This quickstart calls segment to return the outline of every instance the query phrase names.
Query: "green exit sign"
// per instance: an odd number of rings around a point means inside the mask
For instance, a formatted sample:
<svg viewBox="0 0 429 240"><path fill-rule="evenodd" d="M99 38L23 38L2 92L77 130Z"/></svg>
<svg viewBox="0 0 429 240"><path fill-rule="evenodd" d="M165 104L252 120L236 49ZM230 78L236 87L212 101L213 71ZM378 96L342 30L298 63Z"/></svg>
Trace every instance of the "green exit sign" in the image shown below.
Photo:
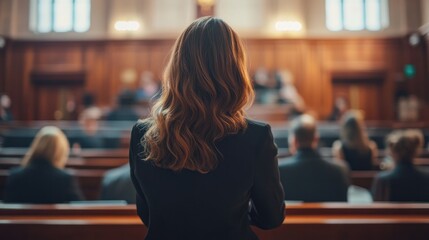
<svg viewBox="0 0 429 240"><path fill-rule="evenodd" d="M406 78L410 79L414 78L416 74L416 70L414 65L412 64L406 64L404 67L404 74Z"/></svg>

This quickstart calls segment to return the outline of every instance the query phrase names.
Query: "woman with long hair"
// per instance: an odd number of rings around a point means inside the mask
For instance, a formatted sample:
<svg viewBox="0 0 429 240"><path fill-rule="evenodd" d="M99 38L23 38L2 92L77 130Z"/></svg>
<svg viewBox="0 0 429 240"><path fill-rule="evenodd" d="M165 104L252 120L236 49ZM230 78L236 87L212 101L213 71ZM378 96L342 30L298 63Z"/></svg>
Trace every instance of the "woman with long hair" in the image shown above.
<svg viewBox="0 0 429 240"><path fill-rule="evenodd" d="M245 119L244 109L252 103L254 94L246 66L246 58L243 46L237 34L221 19L210 17L204 17L193 22L180 36L175 43L164 75L161 95L154 106L150 117L137 123L133 128L131 135L130 156L131 176L137 192L137 212L148 229L147 239L258 239L250 228L251 224L265 229L277 227L284 221L284 194L279 179L276 148L269 125Z"/></svg>
<svg viewBox="0 0 429 240"><path fill-rule="evenodd" d="M68 140L62 131L56 127L48 126L41 129L37 134L31 145L29 150L24 157L22 161L21 167L12 170L6 182L4 197L4 202L25 203L63 203L82 199L81 193L75 181L72 176L63 170L67 160L70 148Z"/></svg>
<svg viewBox="0 0 429 240"><path fill-rule="evenodd" d="M368 138L365 127L362 114L358 111L348 111L341 120L340 139L333 144L333 154L334 158L346 164L350 170L370 170L378 164L377 159L378 152L376 144Z"/></svg>

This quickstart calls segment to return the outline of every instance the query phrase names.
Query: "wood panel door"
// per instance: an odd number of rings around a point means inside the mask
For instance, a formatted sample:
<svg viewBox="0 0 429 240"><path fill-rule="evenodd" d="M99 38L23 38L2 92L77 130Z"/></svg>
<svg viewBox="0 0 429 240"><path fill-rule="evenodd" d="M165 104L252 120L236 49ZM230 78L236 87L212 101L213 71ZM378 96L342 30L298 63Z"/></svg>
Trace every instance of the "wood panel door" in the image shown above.
<svg viewBox="0 0 429 240"><path fill-rule="evenodd" d="M34 115L36 118L36 120L77 120L77 110L80 105L84 90L83 86L38 86L36 89L34 98Z"/></svg>
<svg viewBox="0 0 429 240"><path fill-rule="evenodd" d="M387 100L382 98L382 80L368 80L370 79L353 80L353 81L341 79L334 79L333 84L333 98L334 100L340 97L345 98L347 101L350 109L354 109L361 110L364 114L366 120L383 120L388 119L384 112L383 105L384 107Z"/></svg>

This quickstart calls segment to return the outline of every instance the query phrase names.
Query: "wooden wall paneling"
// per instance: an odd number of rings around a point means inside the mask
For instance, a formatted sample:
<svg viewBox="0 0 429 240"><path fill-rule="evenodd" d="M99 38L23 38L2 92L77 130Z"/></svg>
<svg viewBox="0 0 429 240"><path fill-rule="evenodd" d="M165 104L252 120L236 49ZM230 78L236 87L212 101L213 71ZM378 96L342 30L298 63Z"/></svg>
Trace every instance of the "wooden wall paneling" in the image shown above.
<svg viewBox="0 0 429 240"><path fill-rule="evenodd" d="M384 119L384 115L385 115L383 106L385 105L384 101L387 101L381 97L380 92L382 92L382 83L370 83L366 83L358 84L357 90L360 97L358 105L361 106L365 109L365 118L368 120L377 120Z"/></svg>
<svg viewBox="0 0 429 240"><path fill-rule="evenodd" d="M274 57L273 66L273 70L288 70L293 75L295 83L294 84L299 88L302 80L301 75L303 68L303 64L304 64L302 60L304 56L303 57L301 46L302 44L298 41L292 41L288 42L284 41L278 41L273 44L273 53Z"/></svg>
<svg viewBox="0 0 429 240"><path fill-rule="evenodd" d="M429 44L425 40L423 48L425 53L424 62L424 64L422 70L424 73L422 80L422 87L421 87L424 99L424 103L422 111L423 112L422 116L424 121L429 121L429 92L428 94L429 88L429 55L427 54L429 51Z"/></svg>
<svg viewBox="0 0 429 240"><path fill-rule="evenodd" d="M85 51L85 66L84 66L86 73L85 91L89 92L95 95L96 105L102 105L102 106L110 104L110 98L106 93L110 91L108 82L109 80L108 75L109 63L107 50L105 44L91 44L86 46Z"/></svg>
<svg viewBox="0 0 429 240"><path fill-rule="evenodd" d="M350 83L346 81L342 82L333 82L333 96L339 96L344 95L349 96L350 106L351 108L360 110L364 111L365 117L368 120L374 120L383 119L383 113L384 112L380 111L383 107L384 100L382 98L380 94L382 87L382 81L380 80L379 82L375 81L355 82Z"/></svg>
<svg viewBox="0 0 429 240"><path fill-rule="evenodd" d="M253 40L248 40L244 41L245 45L245 49L247 50L249 71L252 76L258 68L262 67L269 71L273 70L275 68L275 64L274 41L277 40L270 41L258 39Z"/></svg>
<svg viewBox="0 0 429 240"><path fill-rule="evenodd" d="M362 73L375 73L379 72L386 73L380 90L383 97L381 99L387 104L391 104L392 100L391 88L386 78L389 74L390 68L388 59L387 59L389 51L399 51L400 49L393 50L388 46L392 40L380 39L367 39L359 41L355 40L346 41L342 44L336 40L327 42L325 46L325 55L324 62L326 63L325 67L325 71L330 72L331 77L331 81L334 74L339 72L344 73L356 74L357 78ZM383 107L378 110L379 114L371 113L382 117L379 121L393 118L391 111L386 109ZM355 90L356 94L362 93L361 98L365 98L370 99L372 90L368 90L368 96L365 95L365 91ZM373 112L373 110L367 110Z"/></svg>
<svg viewBox="0 0 429 240"><path fill-rule="evenodd" d="M10 93L14 106L13 111L18 119L37 120L38 108L37 94L52 94L48 89L40 91L29 81L32 70L55 69L60 71L78 69L86 72L86 81L81 90L91 91L95 93L100 105L110 105L115 102L117 95L123 87L120 81L120 76L123 71L130 68L136 70L137 78L132 87L137 88L141 73L146 70L152 71L156 78L160 78L167 62L169 52L175 40L128 40L65 42L50 42L12 41L6 56L6 81L2 83L6 92ZM385 77L379 95L386 100L380 110L384 120L393 119L394 109L392 105L396 77L402 72L403 62L403 43L401 38L388 38L386 39L245 39L245 44L249 60L249 69L251 76L258 67L263 66L269 71L280 68L288 68L294 75L298 90L310 108L316 111L320 118L324 118L330 113L333 101L332 96L333 90L332 75L340 71L358 74L364 72L385 72ZM413 82L412 89L427 97L425 85L428 81L424 77L420 77L419 81ZM425 60L427 56L420 57L416 61ZM70 94L81 94L70 89ZM374 95L370 90L367 97ZM43 96L41 101L48 101Z"/></svg>
<svg viewBox="0 0 429 240"><path fill-rule="evenodd" d="M22 85L23 87L21 92L21 96L24 102L25 107L21 108L23 119L36 119L38 107L39 103L33 90L34 87L30 79L30 75L33 68L34 62L34 58L35 56L33 47L27 47L25 52L24 63L22 66L24 74L22 80L23 81Z"/></svg>
<svg viewBox="0 0 429 240"><path fill-rule="evenodd" d="M148 72L152 72L154 75L153 71L150 66L151 59L150 58L150 47L145 44L141 43L138 48L138 52L136 56L137 66L137 81L136 86L138 89L141 85L141 79L143 72L148 71ZM158 79L154 76L155 80L160 80Z"/></svg>
<svg viewBox="0 0 429 240"><path fill-rule="evenodd" d="M299 40L291 41L275 41L273 50L274 54L274 64L273 70L281 70L279 71L287 70L292 74L293 82L298 92L304 99L307 105L309 104L309 100L314 98L316 96L308 94L304 91L308 83L304 73L306 66L308 57L304 51L305 42Z"/></svg>
<svg viewBox="0 0 429 240"><path fill-rule="evenodd" d="M393 39L386 44L385 49L385 61L388 65L387 67L386 78L383 85L383 90L380 94L385 101L385 103L382 110L384 115L385 115L384 119L388 119L392 120L396 119L395 114L395 86L398 76L402 76L402 56L403 48L399 39Z"/></svg>
<svg viewBox="0 0 429 240"><path fill-rule="evenodd" d="M138 47L135 42L128 44L125 42L115 42L109 46L108 52L109 56L109 85L110 85L108 93L110 97L110 105L117 103L117 98L119 94L126 89L132 89L136 86L136 82L138 77L137 68L137 54ZM122 80L122 75L127 71L135 71L136 75L135 81L130 83L124 83Z"/></svg>
<svg viewBox="0 0 429 240"><path fill-rule="evenodd" d="M149 67L152 71L156 79L161 79L166 65L168 64L168 61L170 56L170 52L175 42L171 41L163 41L159 44L157 44L152 42L148 45L150 54L149 55Z"/></svg>
<svg viewBox="0 0 429 240"><path fill-rule="evenodd" d="M429 88L429 36L427 33L424 37L424 41L425 61L425 65L424 67L425 75L423 79L424 84L425 85L421 88L426 89L425 100L422 111L422 114L423 120L429 122L429 95L427 92Z"/></svg>
<svg viewBox="0 0 429 240"><path fill-rule="evenodd" d="M8 52L7 50L9 43L8 44L8 39L5 39L6 43L4 47L0 48L0 93L4 92L5 91L6 75L6 71L7 53Z"/></svg>
<svg viewBox="0 0 429 240"><path fill-rule="evenodd" d="M5 87L4 89L11 99L11 110L15 120L23 120L25 116L25 111L28 111L26 104L25 106L24 95L22 88L22 82L25 77L25 72L23 71L25 60L25 55L26 47L22 45L17 44L11 41L8 49L6 67L6 81L4 85Z"/></svg>
<svg viewBox="0 0 429 240"><path fill-rule="evenodd" d="M332 100L332 92L330 78L323 70L323 49L319 41L310 41L303 45L303 63L304 67L303 72L303 82L301 90L301 93L306 102L309 111L315 113L319 119L323 120L331 112Z"/></svg>
<svg viewBox="0 0 429 240"><path fill-rule="evenodd" d="M26 75L31 77L24 81L30 81L35 89L37 104L35 107L36 118L42 120L75 120L77 117L77 108L85 88L84 84L86 79L85 55L84 53L85 49L83 44L77 42L65 43L54 43L50 44L44 43L36 43L32 44L34 53L33 61L33 65L27 64L30 68ZM41 82L35 82L32 74L36 73L41 75ZM48 77L53 79L48 81ZM48 100L45 95L49 96Z"/></svg>
<svg viewBox="0 0 429 240"><path fill-rule="evenodd" d="M43 70L47 69L50 70L54 69L61 70L59 69L68 70L79 70L83 69L83 49L82 44L77 43L73 43L65 44L66 43L58 44L55 43L51 44L44 43L40 44L34 45L35 49L34 68L39 70Z"/></svg>

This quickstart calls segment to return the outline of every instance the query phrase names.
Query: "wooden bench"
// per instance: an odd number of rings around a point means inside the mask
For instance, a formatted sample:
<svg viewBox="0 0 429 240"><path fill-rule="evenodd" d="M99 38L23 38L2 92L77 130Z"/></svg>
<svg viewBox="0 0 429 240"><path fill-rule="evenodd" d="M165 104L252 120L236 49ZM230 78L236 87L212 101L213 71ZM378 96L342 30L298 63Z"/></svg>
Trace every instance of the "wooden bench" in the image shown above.
<svg viewBox="0 0 429 240"><path fill-rule="evenodd" d="M90 169L99 170L107 170L122 166L128 162L128 158L108 158L104 159L102 158L98 159L98 158L93 159L83 158L70 158L66 164L66 168L75 169L85 169L92 170ZM20 158L0 158L0 168L5 170L20 166L22 159Z"/></svg>
<svg viewBox="0 0 429 240"><path fill-rule="evenodd" d="M351 240L366 239L370 240L393 239L407 239L426 240L429 233L429 204L383 204L361 205L335 204L325 203L327 204L304 204L288 205L286 209L287 217L279 228L272 230L261 230L255 227L253 229L261 240L279 240L296 239L305 240L310 239ZM131 240L144 238L147 230L136 215L134 206L91 206L69 205L10 205L0 204L0 233L9 240L57 239L72 240L76 239L83 240L99 238L104 240L123 239Z"/></svg>
<svg viewBox="0 0 429 240"><path fill-rule="evenodd" d="M100 194L101 188L101 182L106 170L102 169L69 169L68 171L77 178L80 187L84 195L86 200L94 200L98 199ZM377 171L361 171L359 172L351 172L351 178L352 184L368 189L370 189L374 177L377 173ZM0 199L2 199L3 191L8 174L8 170L0 169Z"/></svg>
<svg viewBox="0 0 429 240"><path fill-rule="evenodd" d="M127 148L125 149L88 149L82 150L78 152L74 151L71 152L70 157L73 158L95 159L118 158L128 158L129 153L129 149ZM0 158L21 158L25 155L29 148L0 148Z"/></svg>
<svg viewBox="0 0 429 240"><path fill-rule="evenodd" d="M102 179L106 171L104 170L92 170L72 169L68 169L69 172L77 178L80 187L86 200L95 200L99 199L101 189L101 185ZM5 186L6 180L9 174L9 170L0 170L0 199L3 199L3 190Z"/></svg>

